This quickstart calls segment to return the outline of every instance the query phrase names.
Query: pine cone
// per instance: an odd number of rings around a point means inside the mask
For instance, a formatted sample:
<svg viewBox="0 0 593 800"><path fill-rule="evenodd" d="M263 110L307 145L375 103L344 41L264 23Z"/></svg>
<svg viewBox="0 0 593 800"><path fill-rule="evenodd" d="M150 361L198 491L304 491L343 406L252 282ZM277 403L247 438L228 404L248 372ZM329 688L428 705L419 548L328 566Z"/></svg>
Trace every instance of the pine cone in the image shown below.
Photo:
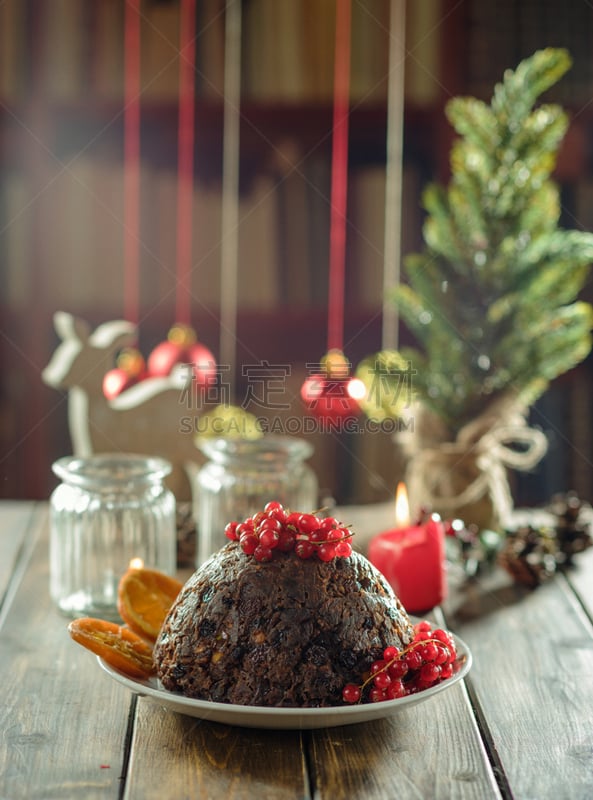
<svg viewBox="0 0 593 800"><path fill-rule="evenodd" d="M553 576L556 570L556 543L553 531L545 528L534 528L530 525L520 527L514 531L507 531L507 537L498 557L499 564L510 573L516 581L530 588L535 588L543 582Z"/></svg>
<svg viewBox="0 0 593 800"><path fill-rule="evenodd" d="M581 500L574 491L563 494L557 494L552 497L548 511L556 517L555 529L558 549L557 559L559 563L570 564L574 556L593 545L593 540L589 532L589 522L585 522L583 512L590 507Z"/></svg>

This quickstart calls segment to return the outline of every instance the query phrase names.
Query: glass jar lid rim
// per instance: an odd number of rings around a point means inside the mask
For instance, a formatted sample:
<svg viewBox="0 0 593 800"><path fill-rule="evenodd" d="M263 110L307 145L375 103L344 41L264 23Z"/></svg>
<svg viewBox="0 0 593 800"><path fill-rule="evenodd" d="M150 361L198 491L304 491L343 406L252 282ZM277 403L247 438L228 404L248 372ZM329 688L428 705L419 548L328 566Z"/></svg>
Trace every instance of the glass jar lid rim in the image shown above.
<svg viewBox="0 0 593 800"><path fill-rule="evenodd" d="M247 456L255 458L280 457L292 458L303 460L312 455L314 447L309 442L297 437L274 435L268 435L255 439L231 438L205 438L199 441L198 446L203 453L211 458L230 456Z"/></svg>
<svg viewBox="0 0 593 800"><path fill-rule="evenodd" d="M64 482L83 487L112 488L115 484L122 486L136 484L161 482L172 470L172 464L165 459L159 457L130 453L101 453L87 456L67 456L59 459L52 464L52 471Z"/></svg>

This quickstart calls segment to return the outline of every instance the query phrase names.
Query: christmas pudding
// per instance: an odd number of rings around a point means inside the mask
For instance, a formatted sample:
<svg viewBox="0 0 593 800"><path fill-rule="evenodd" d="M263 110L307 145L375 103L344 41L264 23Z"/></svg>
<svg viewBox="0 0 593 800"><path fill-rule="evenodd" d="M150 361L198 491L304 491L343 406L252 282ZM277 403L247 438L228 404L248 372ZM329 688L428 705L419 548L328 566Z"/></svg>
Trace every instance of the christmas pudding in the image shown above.
<svg viewBox="0 0 593 800"><path fill-rule="evenodd" d="M154 661L158 676L166 689L194 698L235 704L280 707L324 707L342 704L344 687L353 685L376 663L380 662L387 650L404 653L412 645L415 633L405 610L384 578L365 557L351 550L351 531L333 518L320 519L310 514L290 514L277 503L269 503L264 511L240 523L230 523L226 529L230 542L199 568L187 582L168 613L155 644Z"/></svg>

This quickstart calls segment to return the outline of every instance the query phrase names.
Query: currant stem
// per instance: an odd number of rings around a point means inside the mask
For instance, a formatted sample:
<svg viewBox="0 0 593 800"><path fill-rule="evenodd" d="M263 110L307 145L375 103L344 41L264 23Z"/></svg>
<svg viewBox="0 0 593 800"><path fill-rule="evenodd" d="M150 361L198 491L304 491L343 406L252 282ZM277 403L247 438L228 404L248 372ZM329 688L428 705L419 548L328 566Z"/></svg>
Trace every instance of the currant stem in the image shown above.
<svg viewBox="0 0 593 800"><path fill-rule="evenodd" d="M359 687L361 693L361 697L357 702L362 702L362 694L367 685L372 682L377 675L387 670L397 661L401 660L407 653L412 651L415 647L424 645L428 643L434 643L443 647L443 642L435 638L429 638L412 642L399 653L390 660L385 663L385 665L375 672L370 675Z"/></svg>

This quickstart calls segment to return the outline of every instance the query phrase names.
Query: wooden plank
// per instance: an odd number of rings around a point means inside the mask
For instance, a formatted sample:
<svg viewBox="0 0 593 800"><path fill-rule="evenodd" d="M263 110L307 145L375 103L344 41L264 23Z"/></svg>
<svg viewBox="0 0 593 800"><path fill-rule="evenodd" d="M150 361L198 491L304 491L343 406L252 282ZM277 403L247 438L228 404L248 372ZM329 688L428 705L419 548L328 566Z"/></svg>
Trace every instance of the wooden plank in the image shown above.
<svg viewBox="0 0 593 800"><path fill-rule="evenodd" d="M138 701L137 725L134 733L125 800L160 800L164 797L223 798L230 800L304 800L309 794L302 736L298 731L255 730L228 726L187 717L159 708L144 698Z"/></svg>
<svg viewBox="0 0 593 800"><path fill-rule="evenodd" d="M19 501L2 501L0 508L0 600L6 593L9 582L14 574L18 558L29 526L32 522L35 512L35 504L31 502Z"/></svg>
<svg viewBox="0 0 593 800"><path fill-rule="evenodd" d="M26 535L33 541L38 540L31 554L29 565L22 575L0 633L0 673L2 677L0 708L0 796L17 800L32 800L51 797L88 798L117 797L122 767L130 698L129 693L101 672L93 655L71 641L66 629L67 620L56 611L49 598L47 514L40 513Z"/></svg>
<svg viewBox="0 0 593 800"><path fill-rule="evenodd" d="M582 612L561 576L531 591L514 584L506 573L496 571L480 585L468 584L463 592L449 601L448 623L468 644L474 656L474 664L469 678L481 716L485 721L494 751L498 756L514 797L521 798L584 800L593 796L593 770L591 766L591 699L593 695L593 627Z"/></svg>
<svg viewBox="0 0 593 800"><path fill-rule="evenodd" d="M447 800L452 797L484 800L501 796L486 757L464 686L460 684L422 704L403 710L392 718L355 726L317 731L313 735L311 770L315 777L316 798L330 800L340 797L380 800L430 798L434 800Z"/></svg>

